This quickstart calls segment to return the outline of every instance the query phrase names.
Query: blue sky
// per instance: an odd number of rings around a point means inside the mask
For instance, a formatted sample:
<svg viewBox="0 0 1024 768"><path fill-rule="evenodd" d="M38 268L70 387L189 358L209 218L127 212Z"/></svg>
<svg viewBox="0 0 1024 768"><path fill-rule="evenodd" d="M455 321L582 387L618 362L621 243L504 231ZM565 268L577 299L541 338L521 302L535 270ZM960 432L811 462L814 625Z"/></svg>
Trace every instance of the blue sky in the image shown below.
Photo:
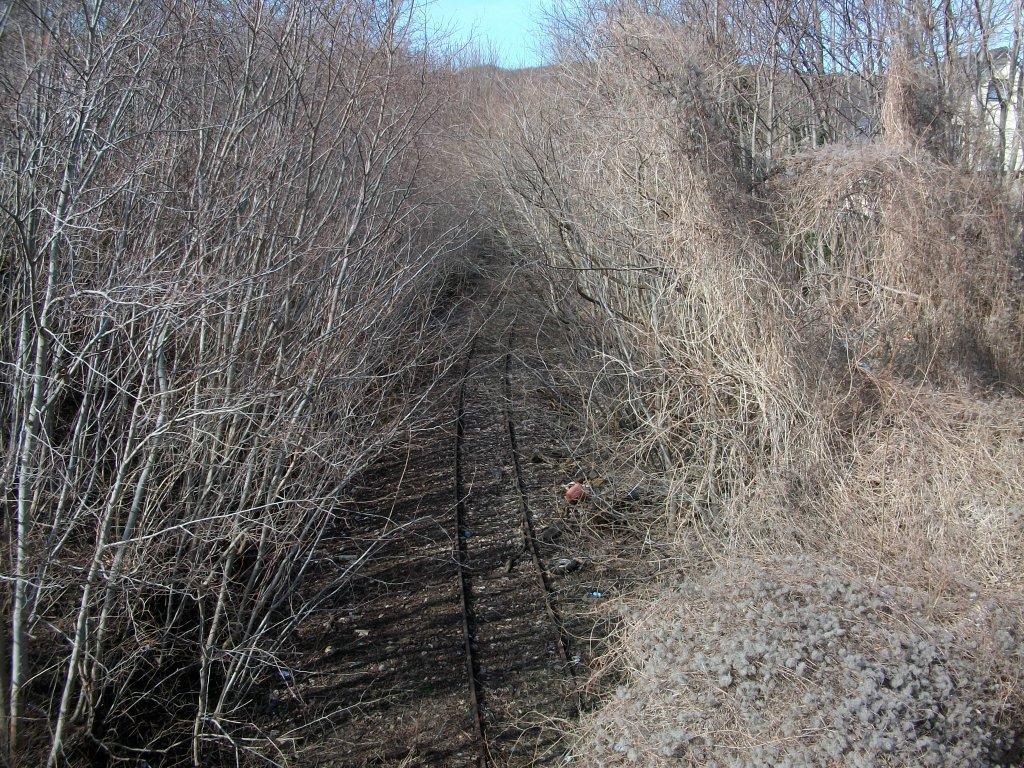
<svg viewBox="0 0 1024 768"><path fill-rule="evenodd" d="M540 63L540 52L536 50L535 35L535 17L542 0L428 0L420 6L427 16L428 28L440 28L452 30L455 42L465 42L472 34L484 44L485 49L493 46L498 52L501 64L508 67L532 66Z"/></svg>

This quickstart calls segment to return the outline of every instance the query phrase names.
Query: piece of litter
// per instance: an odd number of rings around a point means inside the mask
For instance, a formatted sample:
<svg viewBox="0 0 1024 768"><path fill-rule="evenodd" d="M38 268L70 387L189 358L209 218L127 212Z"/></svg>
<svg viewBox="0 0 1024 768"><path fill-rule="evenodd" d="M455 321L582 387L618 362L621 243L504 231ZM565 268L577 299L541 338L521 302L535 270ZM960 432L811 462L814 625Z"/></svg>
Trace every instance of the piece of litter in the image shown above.
<svg viewBox="0 0 1024 768"><path fill-rule="evenodd" d="M553 565L551 569L552 573L559 575L563 575L571 573L579 569L581 564L580 561L574 558L559 558Z"/></svg>
<svg viewBox="0 0 1024 768"><path fill-rule="evenodd" d="M370 633L369 630L361 629L355 629L355 633L357 637L364 638L368 637Z"/></svg>
<svg viewBox="0 0 1024 768"><path fill-rule="evenodd" d="M600 591L594 590L587 593L589 597L596 598L602 598L604 594Z"/></svg>
<svg viewBox="0 0 1024 768"><path fill-rule="evenodd" d="M577 481L575 481L566 488L565 494L565 498L568 503L573 504L578 503L587 497L587 491L584 485Z"/></svg>

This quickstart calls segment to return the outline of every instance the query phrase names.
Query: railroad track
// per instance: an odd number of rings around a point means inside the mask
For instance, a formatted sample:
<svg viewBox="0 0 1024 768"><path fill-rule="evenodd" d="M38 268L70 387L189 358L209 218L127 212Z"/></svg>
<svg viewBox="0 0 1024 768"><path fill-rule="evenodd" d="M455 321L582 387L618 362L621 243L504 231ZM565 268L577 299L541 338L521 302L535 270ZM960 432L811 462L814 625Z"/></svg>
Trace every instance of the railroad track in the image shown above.
<svg viewBox="0 0 1024 768"><path fill-rule="evenodd" d="M549 733L516 725L516 709L504 694L510 687L540 710L551 707L575 689L574 668L568 635L563 628L535 532L535 523L524 478L512 404L512 336L501 345L478 339L468 351L457 397L454 452L455 546L461 606L468 716L475 743L475 763L481 768L499 764L532 763L554 739ZM531 746L524 733L534 733L538 743ZM572 701L571 712L578 711L578 700Z"/></svg>
<svg viewBox="0 0 1024 768"><path fill-rule="evenodd" d="M565 444L565 430L550 409L560 395L552 381L537 381L544 354L556 355L560 339L546 339L533 367L509 329L518 321L520 337L535 336L542 311L517 317L508 305L495 306L496 285L484 278L465 292L474 299L448 318L454 336L474 338L461 363L423 400L424 412L405 442L382 454L361 478L356 500L338 517L331 533L331 556L318 564L307 585L317 609L298 638L298 662L266 691L267 731L304 739L290 742L300 768L367 768L377 766L484 768L564 765L564 723L578 714L577 659L592 652L589 575L564 571L557 562L581 544L552 509L564 469L525 458L551 454Z"/></svg>
<svg viewBox="0 0 1024 768"><path fill-rule="evenodd" d="M475 341L468 351L459 390L457 411L454 459L455 519L455 535L458 569L459 590L465 651L468 699L478 753L477 761L480 768L487 768L490 760L481 710L481 694L478 668L475 650L475 623L471 596L472 591L467 561L468 538L463 534L467 529L466 483L463 475L464 459L464 445L466 414L465 407L466 382L470 374L475 347Z"/></svg>

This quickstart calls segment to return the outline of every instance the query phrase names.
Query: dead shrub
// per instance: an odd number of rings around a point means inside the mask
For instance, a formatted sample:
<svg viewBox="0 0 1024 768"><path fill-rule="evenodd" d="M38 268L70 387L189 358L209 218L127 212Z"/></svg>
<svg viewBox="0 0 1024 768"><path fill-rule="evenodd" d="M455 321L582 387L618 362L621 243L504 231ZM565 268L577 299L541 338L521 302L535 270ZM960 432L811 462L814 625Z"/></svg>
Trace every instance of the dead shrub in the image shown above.
<svg viewBox="0 0 1024 768"><path fill-rule="evenodd" d="M629 14L608 21L594 61L567 66L540 87L517 93L518 107L497 137L483 148L489 164L479 174L500 196L495 216L511 249L539 258L553 310L597 357L579 362L581 369L600 371L592 386L584 373L580 385L596 430L616 424L619 442L608 450L624 464L637 463L665 478L667 523L671 529L695 518L717 527L722 505L731 493L781 459L802 406L788 354L785 308L771 256L756 224L757 205L749 195L729 122L730 107L705 99L707 92L722 93L729 73L705 46L659 21Z"/></svg>
<svg viewBox="0 0 1024 768"><path fill-rule="evenodd" d="M790 158L771 186L771 204L785 257L796 271L796 288L802 296L801 325L807 340L843 366L862 365L875 372L949 385L965 380L972 383L1020 382L1024 336L1021 332L1020 278L1013 266L1013 213L1002 190L988 179L945 164L911 144L874 143L830 146Z"/></svg>

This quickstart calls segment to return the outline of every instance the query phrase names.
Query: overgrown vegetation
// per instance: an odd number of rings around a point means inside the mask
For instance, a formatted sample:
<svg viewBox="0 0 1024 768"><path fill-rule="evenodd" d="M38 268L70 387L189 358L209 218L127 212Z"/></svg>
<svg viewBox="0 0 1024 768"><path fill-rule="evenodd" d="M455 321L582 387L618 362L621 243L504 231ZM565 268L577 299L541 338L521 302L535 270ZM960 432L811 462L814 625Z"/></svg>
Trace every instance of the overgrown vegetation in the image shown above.
<svg viewBox="0 0 1024 768"><path fill-rule="evenodd" d="M125 2L27 0L0 4L0 231L4 529L0 682L2 761L13 766L242 761L269 744L253 727L249 690L284 669L280 654L310 606L293 599L354 476L411 424L443 360L431 301L481 199L489 206L489 234L530 267L573 344L590 431L604 447L609 473L634 478L654 503L628 511L639 540L659 546L688 581L624 599L619 650L605 667L624 674L620 689L581 723L577 762L715 765L1005 764L1019 758L1024 617L1024 461L1020 129L1022 12L1020 3L583 1L550 7L553 66L520 75L481 68L460 76L413 39L409 4L373 0ZM452 153L439 138L468 108L477 109L475 137Z"/></svg>
<svg viewBox="0 0 1024 768"><path fill-rule="evenodd" d="M5 722L1 763L17 767L147 759L152 764L207 763L219 754L238 756L265 743L248 725L247 690L280 672L278 652L310 607L291 600L354 476L414 418L413 376L437 357L429 318L431 287L462 225L436 197L428 197L439 107L448 88L444 69L412 50L408 6L384 2L197 2L14 2L0 7L0 94L3 156L0 197L3 272L2 377L4 528L0 700Z"/></svg>
<svg viewBox="0 0 1024 768"><path fill-rule="evenodd" d="M550 21L560 65L508 95L515 105L508 119L487 124L478 148L478 177L499 203L493 210L509 248L533 258L556 313L575 337L584 407L616 473L638 479L660 502L630 514L640 542L660 541L695 583L684 592L636 596L622 610L647 617L622 638L618 669L631 670L617 696L587 720L576 756L585 764L660 763L686 757L694 765L928 764L926 742L952 764L1005 764L1020 723L1021 585L1024 460L1020 415L1022 334L1020 208L1011 95L1019 80L1020 8L1008 5L830 4L701 4L624 2L560 3ZM874 651L843 681L819 665L811 682L788 681L783 662L744 694L738 680L677 680L669 675L700 649L713 656L761 638L779 653L794 630L780 614L767 614L771 594L744 591L742 562L764 560L785 592L833 572L777 565L779 556L807 555L843 565L890 613L884 623L861 627ZM949 677L950 708L940 728L907 713L842 726L839 710L859 707L841 686L902 675L904 663ZM899 660L876 645L895 623L909 627L908 643L933 649L939 626L981 627L993 610L1002 618L1006 642L997 653L980 641L981 628L921 659ZM844 621L849 589L808 595L806 621ZM707 719L700 749L665 741L686 711ZM774 715L796 712L781 730L747 718L750 695ZM918 589L913 609L884 585ZM1009 86L991 74L1008 58ZM817 692L813 711L800 709L806 691ZM656 664L662 640L675 650ZM827 741L846 728L845 743Z"/></svg>

